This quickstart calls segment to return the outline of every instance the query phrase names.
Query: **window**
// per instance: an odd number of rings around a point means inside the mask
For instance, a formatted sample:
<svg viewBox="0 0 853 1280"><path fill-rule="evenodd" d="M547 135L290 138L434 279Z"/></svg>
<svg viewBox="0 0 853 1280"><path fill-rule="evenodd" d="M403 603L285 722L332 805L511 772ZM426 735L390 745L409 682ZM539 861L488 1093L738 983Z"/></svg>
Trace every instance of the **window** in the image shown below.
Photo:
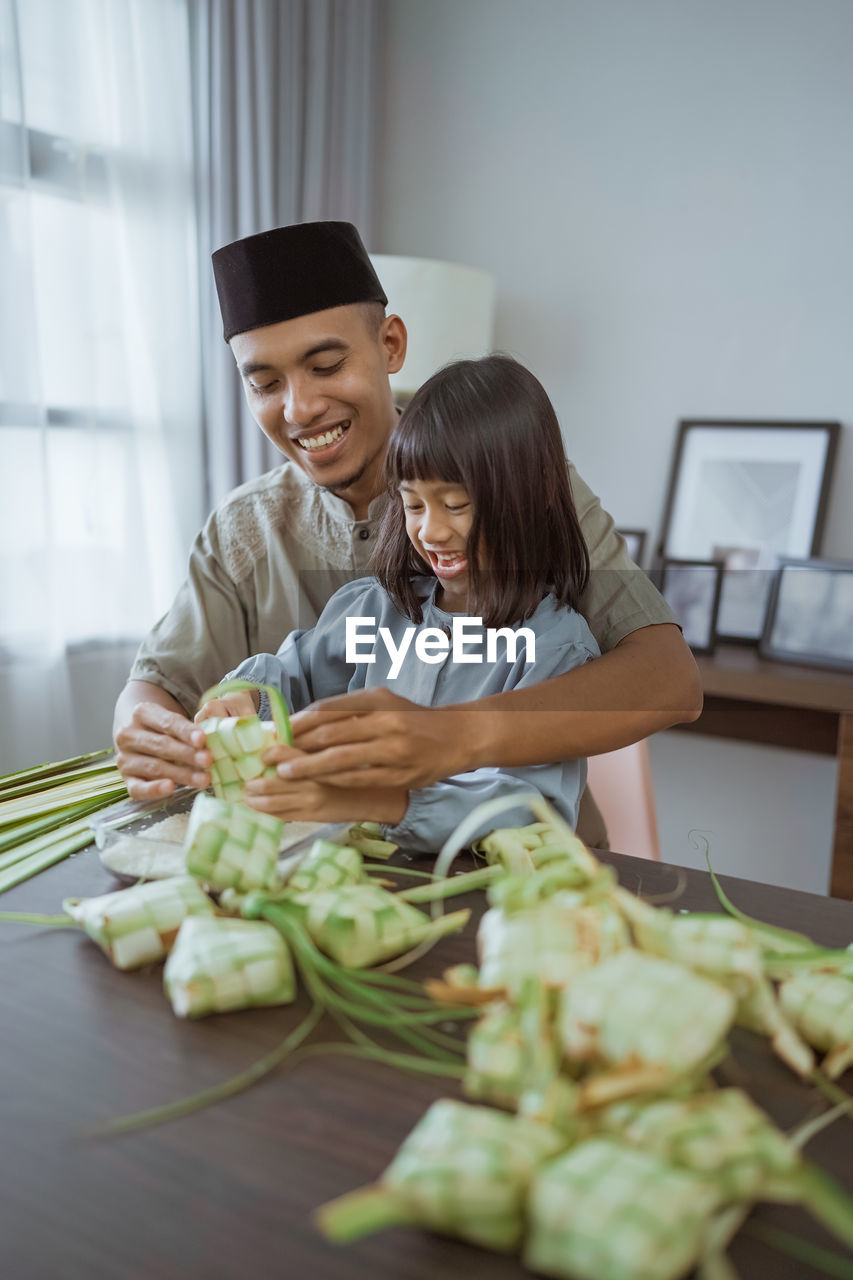
<svg viewBox="0 0 853 1280"><path fill-rule="evenodd" d="M0 652L31 656L34 646L54 653L85 641L140 636L166 605L180 578L188 543L201 515L198 330L186 0L0 0L0 579Z"/></svg>

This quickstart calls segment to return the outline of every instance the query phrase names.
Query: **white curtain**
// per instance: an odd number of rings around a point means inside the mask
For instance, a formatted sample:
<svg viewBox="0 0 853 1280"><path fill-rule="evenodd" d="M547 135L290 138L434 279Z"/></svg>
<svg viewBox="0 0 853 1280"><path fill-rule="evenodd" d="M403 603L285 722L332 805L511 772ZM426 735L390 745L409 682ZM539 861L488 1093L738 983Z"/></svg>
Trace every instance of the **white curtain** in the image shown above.
<svg viewBox="0 0 853 1280"><path fill-rule="evenodd" d="M187 546L202 517L198 286L187 0L0 0L0 772L108 743L112 703L124 679L133 644L168 604L183 573ZM73 684L82 652L91 690L94 666L104 669L96 697L84 700L92 720L88 730L79 723L81 699Z"/></svg>
<svg viewBox="0 0 853 1280"><path fill-rule="evenodd" d="M281 225L320 219L339 219L356 223L369 250L374 210L374 152L381 78L381 26L379 0L190 0L198 193L205 436L209 506L237 484L278 464L281 459L249 416L222 331L210 264L210 253L229 241Z"/></svg>

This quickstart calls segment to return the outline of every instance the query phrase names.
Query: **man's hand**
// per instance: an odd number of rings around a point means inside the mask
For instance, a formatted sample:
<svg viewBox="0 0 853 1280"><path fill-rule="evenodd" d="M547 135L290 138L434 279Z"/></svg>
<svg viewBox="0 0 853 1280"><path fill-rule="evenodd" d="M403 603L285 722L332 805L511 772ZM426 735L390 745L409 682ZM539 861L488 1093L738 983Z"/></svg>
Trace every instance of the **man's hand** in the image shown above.
<svg viewBox="0 0 853 1280"><path fill-rule="evenodd" d="M133 799L144 801L169 796L178 785L202 789L210 785L209 766L212 761L203 732L186 717L175 700L158 687L142 682L130 682L117 705L115 728L116 764ZM151 700L145 700L145 694L152 690Z"/></svg>
<svg viewBox="0 0 853 1280"><path fill-rule="evenodd" d="M384 689L366 690L318 702L293 718L294 744L309 755L281 766L281 774L290 781L313 779L334 786L419 788L454 774L486 766L512 768L611 752L676 724L696 720L702 709L702 688L696 664L677 626L661 624L638 629L601 657L546 681L470 703L426 709Z"/></svg>
<svg viewBox="0 0 853 1280"><path fill-rule="evenodd" d="M291 782L313 779L337 787L385 787L409 789L422 787L471 767L458 747L464 740L466 722L471 722L463 707L425 708L393 693L384 687L326 699L293 716L294 745L305 754L282 765L279 773Z"/></svg>
<svg viewBox="0 0 853 1280"><path fill-rule="evenodd" d="M256 778L246 784L245 802L251 807L289 821L324 821L329 822L362 820L396 824L402 820L408 806L408 792L402 789L354 787L350 788L312 779L289 781L278 774L274 777ZM291 747L280 745L265 750L262 758L266 764L274 764L281 770L302 758L303 753Z"/></svg>

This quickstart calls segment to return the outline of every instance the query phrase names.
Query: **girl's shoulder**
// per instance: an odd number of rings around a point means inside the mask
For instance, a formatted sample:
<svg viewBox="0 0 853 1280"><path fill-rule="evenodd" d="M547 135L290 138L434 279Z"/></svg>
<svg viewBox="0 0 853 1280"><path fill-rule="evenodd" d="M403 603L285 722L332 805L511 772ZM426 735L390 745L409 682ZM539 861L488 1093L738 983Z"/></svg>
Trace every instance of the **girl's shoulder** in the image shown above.
<svg viewBox="0 0 853 1280"><path fill-rule="evenodd" d="M322 620L328 620L348 616L359 617L368 616L383 617L394 608L392 601L376 577L371 575L359 577L339 588L330 598L322 612Z"/></svg>
<svg viewBox="0 0 853 1280"><path fill-rule="evenodd" d="M586 649L592 655L597 657L600 653L599 647L584 617L577 611L561 603L551 594L544 598L531 616L522 625L530 628L535 631L538 644L559 648L572 645Z"/></svg>
<svg viewBox="0 0 853 1280"><path fill-rule="evenodd" d="M331 607L338 608L349 604L362 598L366 600L374 597L387 595L374 575L354 577L352 581L346 583L335 591L326 605L327 609Z"/></svg>

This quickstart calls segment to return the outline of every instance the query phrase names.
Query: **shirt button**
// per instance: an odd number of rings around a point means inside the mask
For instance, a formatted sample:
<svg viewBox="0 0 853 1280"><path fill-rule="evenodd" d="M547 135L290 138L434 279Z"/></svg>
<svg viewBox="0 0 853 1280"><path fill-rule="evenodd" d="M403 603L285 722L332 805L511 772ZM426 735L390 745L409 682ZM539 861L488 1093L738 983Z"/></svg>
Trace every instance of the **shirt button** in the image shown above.
<svg viewBox="0 0 853 1280"><path fill-rule="evenodd" d="M371 532L369 528L361 528L358 535L361 540L367 540L370 536L370 532Z"/></svg>

